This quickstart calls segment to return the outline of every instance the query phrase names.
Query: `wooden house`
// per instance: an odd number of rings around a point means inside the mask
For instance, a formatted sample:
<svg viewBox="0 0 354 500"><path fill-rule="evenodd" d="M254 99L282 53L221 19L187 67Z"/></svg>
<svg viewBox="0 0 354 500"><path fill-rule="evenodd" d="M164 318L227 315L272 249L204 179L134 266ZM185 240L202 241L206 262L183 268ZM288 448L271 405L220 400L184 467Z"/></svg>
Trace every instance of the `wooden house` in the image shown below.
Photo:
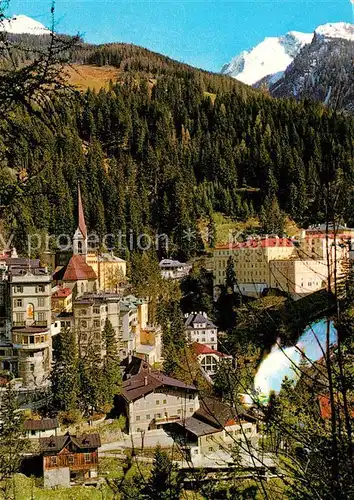
<svg viewBox="0 0 354 500"><path fill-rule="evenodd" d="M62 436L52 436L48 438L39 438L40 448L43 461L44 487L66 486L70 486L70 482L97 477L98 467L98 449L101 445L99 434L85 434L81 436L71 435L68 433Z"/></svg>

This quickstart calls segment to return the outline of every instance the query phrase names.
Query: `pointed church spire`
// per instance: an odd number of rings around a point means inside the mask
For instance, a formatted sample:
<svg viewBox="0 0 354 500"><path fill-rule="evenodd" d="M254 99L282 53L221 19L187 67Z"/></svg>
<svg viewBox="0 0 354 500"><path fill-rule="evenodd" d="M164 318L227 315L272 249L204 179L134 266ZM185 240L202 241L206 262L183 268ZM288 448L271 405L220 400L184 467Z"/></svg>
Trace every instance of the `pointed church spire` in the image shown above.
<svg viewBox="0 0 354 500"><path fill-rule="evenodd" d="M80 230L84 238L86 239L87 234L87 230L85 220L82 202L81 195L80 185L78 182L78 227Z"/></svg>
<svg viewBox="0 0 354 500"><path fill-rule="evenodd" d="M87 251L87 230L82 203L80 186L78 183L78 226L74 235L73 240L73 255L82 255L86 261Z"/></svg>

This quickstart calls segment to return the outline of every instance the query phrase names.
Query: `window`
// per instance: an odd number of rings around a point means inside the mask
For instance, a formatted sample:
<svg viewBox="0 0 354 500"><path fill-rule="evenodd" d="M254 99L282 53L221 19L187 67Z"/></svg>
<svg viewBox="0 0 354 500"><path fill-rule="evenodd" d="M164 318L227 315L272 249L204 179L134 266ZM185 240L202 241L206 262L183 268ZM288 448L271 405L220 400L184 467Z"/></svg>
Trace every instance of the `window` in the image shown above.
<svg viewBox="0 0 354 500"><path fill-rule="evenodd" d="M87 328L87 321L81 321L81 327L86 328Z"/></svg>
<svg viewBox="0 0 354 500"><path fill-rule="evenodd" d="M140 417L138 414L136 417L136 421L140 421Z"/></svg>
<svg viewBox="0 0 354 500"><path fill-rule="evenodd" d="M196 449L192 452L196 455L198 454L198 449Z"/></svg>
<svg viewBox="0 0 354 500"><path fill-rule="evenodd" d="M212 452L213 451L213 447L209 447L209 451Z"/></svg>
<svg viewBox="0 0 354 500"><path fill-rule="evenodd" d="M163 400L163 404L167 404L167 400L165 400L167 399Z"/></svg>
<svg viewBox="0 0 354 500"><path fill-rule="evenodd" d="M30 364L30 370L33 374L34 371L34 367L35 369L34 364Z"/></svg>
<svg viewBox="0 0 354 500"><path fill-rule="evenodd" d="M23 293L23 286L15 286L15 293Z"/></svg>
<svg viewBox="0 0 354 500"><path fill-rule="evenodd" d="M40 307L44 307L45 305L45 299L43 298L38 298L38 306Z"/></svg>
<svg viewBox="0 0 354 500"><path fill-rule="evenodd" d="M159 413L155 414L155 418L159 419L160 417L161 419L161 415L162 414Z"/></svg>
<svg viewBox="0 0 354 500"><path fill-rule="evenodd" d="M38 321L42 322L46 321L46 313L44 312L39 312L38 315Z"/></svg>
<svg viewBox="0 0 354 500"><path fill-rule="evenodd" d="M50 456L51 465L57 465L57 457L53 456L51 458Z"/></svg>
<svg viewBox="0 0 354 500"><path fill-rule="evenodd" d="M100 327L100 321L98 320L94 320L93 322L93 326L97 328L98 327Z"/></svg>
<svg viewBox="0 0 354 500"><path fill-rule="evenodd" d="M194 398L195 397L191 394L188 395L189 400L193 400Z"/></svg>
<svg viewBox="0 0 354 500"><path fill-rule="evenodd" d="M150 414L147 414L146 417L147 420L150 420L151 416L150 418Z"/></svg>
<svg viewBox="0 0 354 500"><path fill-rule="evenodd" d="M0 350L0 356L5 356L6 354L5 355L5 350Z"/></svg>
<svg viewBox="0 0 354 500"><path fill-rule="evenodd" d="M91 463L91 457L90 453L85 453L85 463Z"/></svg>
<svg viewBox="0 0 354 500"><path fill-rule="evenodd" d="M45 286L43 285L37 285L35 289L36 293L41 293L45 292Z"/></svg>
<svg viewBox="0 0 354 500"><path fill-rule="evenodd" d="M81 315L86 315L87 313L86 309L81 309L80 312Z"/></svg>
<svg viewBox="0 0 354 500"><path fill-rule="evenodd" d="M74 464L75 460L74 461L74 457L73 455L69 455L68 458L68 463L70 464Z"/></svg>
<svg viewBox="0 0 354 500"><path fill-rule="evenodd" d="M15 299L14 302L14 307L23 307L23 300L21 299Z"/></svg>
<svg viewBox="0 0 354 500"><path fill-rule="evenodd" d="M182 414L181 413L181 409L178 409L177 412L178 415Z"/></svg>
<svg viewBox="0 0 354 500"><path fill-rule="evenodd" d="M194 409L195 408L189 408L189 412L192 413L193 413Z"/></svg>
<svg viewBox="0 0 354 500"><path fill-rule="evenodd" d="M35 430L31 430L31 434L32 436L36 434L36 431Z"/></svg>
<svg viewBox="0 0 354 500"><path fill-rule="evenodd" d="M158 400L156 400L156 405L160 405L160 401Z"/></svg>
<svg viewBox="0 0 354 500"><path fill-rule="evenodd" d="M94 309L93 307L93 314L100 314L100 308L95 307Z"/></svg>

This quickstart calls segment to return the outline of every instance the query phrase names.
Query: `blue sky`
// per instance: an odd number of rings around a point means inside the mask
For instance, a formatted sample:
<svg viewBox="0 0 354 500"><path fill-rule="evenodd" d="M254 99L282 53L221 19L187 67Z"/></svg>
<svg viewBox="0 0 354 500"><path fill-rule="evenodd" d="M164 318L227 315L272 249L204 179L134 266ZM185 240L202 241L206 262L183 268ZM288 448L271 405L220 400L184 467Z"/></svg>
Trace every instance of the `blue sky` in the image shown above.
<svg viewBox="0 0 354 500"><path fill-rule="evenodd" d="M277 36L292 30L311 32L319 25L327 22L352 21L352 10L349 0L296 0L276 0L270 1L250 0L244 1L186 0L56 0L57 31L73 34L80 32L86 41L95 43L119 41L137 44L195 66L214 71L219 71L221 66L242 50L253 46L268 36ZM26 14L45 24L49 23L50 0L11 0L9 14Z"/></svg>

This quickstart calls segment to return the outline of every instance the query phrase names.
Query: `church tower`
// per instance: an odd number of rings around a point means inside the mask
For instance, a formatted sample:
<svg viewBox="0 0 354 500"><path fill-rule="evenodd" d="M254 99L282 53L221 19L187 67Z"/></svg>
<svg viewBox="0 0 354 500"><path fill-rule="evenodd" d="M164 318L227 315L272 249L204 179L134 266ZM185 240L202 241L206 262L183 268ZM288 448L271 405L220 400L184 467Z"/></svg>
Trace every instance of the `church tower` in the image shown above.
<svg viewBox="0 0 354 500"><path fill-rule="evenodd" d="M84 214L81 196L80 185L78 185L78 226L75 232L73 239L73 255L82 255L86 262L87 252L87 231Z"/></svg>

